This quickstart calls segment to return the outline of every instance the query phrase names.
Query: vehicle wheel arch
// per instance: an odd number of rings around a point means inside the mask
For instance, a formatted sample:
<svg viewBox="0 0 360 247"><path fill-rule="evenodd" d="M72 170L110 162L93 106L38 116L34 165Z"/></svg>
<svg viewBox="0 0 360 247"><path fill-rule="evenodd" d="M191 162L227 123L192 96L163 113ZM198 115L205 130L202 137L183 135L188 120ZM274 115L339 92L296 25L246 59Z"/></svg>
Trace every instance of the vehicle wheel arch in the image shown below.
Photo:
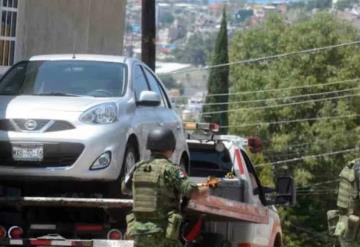
<svg viewBox="0 0 360 247"><path fill-rule="evenodd" d="M280 234L281 233L277 233L275 237L275 238L273 246L276 247L281 247L283 246L282 242L282 238Z"/></svg>
<svg viewBox="0 0 360 247"><path fill-rule="evenodd" d="M126 146L127 149L130 146L134 147L136 151L137 157L139 160L141 156L140 154L140 150L139 143L137 136L133 133L132 134L131 133L127 139ZM125 151L126 153L126 150Z"/></svg>
<svg viewBox="0 0 360 247"><path fill-rule="evenodd" d="M187 173L189 173L190 165L190 159L188 153L185 151L181 154L180 159L179 165L184 168Z"/></svg>

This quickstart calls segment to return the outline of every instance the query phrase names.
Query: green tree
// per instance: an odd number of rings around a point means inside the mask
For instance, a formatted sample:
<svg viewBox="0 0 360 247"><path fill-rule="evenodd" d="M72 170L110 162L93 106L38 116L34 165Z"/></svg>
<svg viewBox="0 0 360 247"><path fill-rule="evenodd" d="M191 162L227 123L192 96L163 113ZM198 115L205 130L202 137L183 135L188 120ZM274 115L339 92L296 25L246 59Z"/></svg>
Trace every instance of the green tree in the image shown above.
<svg viewBox="0 0 360 247"><path fill-rule="evenodd" d="M204 112L207 113L214 111L223 110L228 108L223 105L216 105L216 103L228 101L229 79L229 70L228 66L223 67L210 69L208 84L208 93L210 96L206 97L206 103L214 105L208 105L204 107ZM226 12L224 8L224 10L220 30L218 34L212 59L212 65L225 64L229 62L228 47L228 38L227 29ZM223 112L225 113L210 115L203 115L207 122L208 121L217 123L223 126L228 126L228 116L227 112ZM211 96L211 94L223 94L220 96ZM222 132L226 132L223 128Z"/></svg>
<svg viewBox="0 0 360 247"><path fill-rule="evenodd" d="M162 74L160 75L159 76L160 80L161 80L167 89L178 89L182 95L184 89L182 84L177 83L173 76L172 76L168 74Z"/></svg>
<svg viewBox="0 0 360 247"><path fill-rule="evenodd" d="M355 0L339 0L338 2L337 0L336 7L337 9L344 10L348 8L351 8L359 1Z"/></svg>
<svg viewBox="0 0 360 247"><path fill-rule="evenodd" d="M359 97L359 80L321 86L316 85L360 77L360 50L358 46L349 46L339 48L324 50L314 53L299 54L256 63L235 65L231 67L230 80L232 86L230 92L240 92L232 95L230 99L230 133L249 136L258 134L264 141L264 156L267 162L272 162L300 157L305 157L303 160L286 164L288 169L294 174L298 185L298 203L296 207L281 210L286 246L291 247L305 246L320 247L333 246L326 233L326 211L335 208L335 191L337 187L336 179L344 164L355 157L356 153L350 152L328 156L308 157L313 154L320 154L349 149L359 145L360 120ZM230 51L230 61L236 61L326 46L357 40L360 33L348 23L338 20L328 13L319 13L310 19L300 21L290 25L278 15L270 16L264 23L253 29L238 32L234 37ZM270 91L262 90L297 87L299 89ZM264 168L261 177L269 176L269 170ZM304 121L286 122L286 120L300 120L302 119L315 119ZM247 91L255 91L256 93L247 94L241 93ZM274 105L290 104L291 105L274 107ZM275 166L275 172L283 166ZM352 117L336 118L339 116L354 116ZM333 181L331 183L320 184L326 181ZM278 123L284 119L286 123ZM264 123L279 122L270 124Z"/></svg>
<svg viewBox="0 0 360 247"><path fill-rule="evenodd" d="M159 18L159 22L162 24L167 25L169 25L173 23L175 19L174 15L171 12L167 11L163 13L162 13Z"/></svg>
<svg viewBox="0 0 360 247"><path fill-rule="evenodd" d="M195 65L205 65L209 59L209 55L214 46L215 40L215 36L211 34L195 33L189 38L184 47L179 48L175 50L174 54L176 61L185 63L189 63Z"/></svg>

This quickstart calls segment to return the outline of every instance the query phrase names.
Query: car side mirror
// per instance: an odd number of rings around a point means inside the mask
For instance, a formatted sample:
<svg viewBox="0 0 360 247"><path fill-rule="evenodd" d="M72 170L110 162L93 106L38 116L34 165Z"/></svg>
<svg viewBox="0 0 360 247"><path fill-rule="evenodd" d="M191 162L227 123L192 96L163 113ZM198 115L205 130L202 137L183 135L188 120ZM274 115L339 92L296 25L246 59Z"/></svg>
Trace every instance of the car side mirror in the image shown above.
<svg viewBox="0 0 360 247"><path fill-rule="evenodd" d="M290 176L279 176L281 177L277 177L277 179L275 191L276 192L275 205L277 205L292 206L296 204L296 188L294 179Z"/></svg>
<svg viewBox="0 0 360 247"><path fill-rule="evenodd" d="M137 102L137 105L146 106L159 106L161 101L160 98L160 96L156 93L152 91L142 91L140 94L140 96Z"/></svg>

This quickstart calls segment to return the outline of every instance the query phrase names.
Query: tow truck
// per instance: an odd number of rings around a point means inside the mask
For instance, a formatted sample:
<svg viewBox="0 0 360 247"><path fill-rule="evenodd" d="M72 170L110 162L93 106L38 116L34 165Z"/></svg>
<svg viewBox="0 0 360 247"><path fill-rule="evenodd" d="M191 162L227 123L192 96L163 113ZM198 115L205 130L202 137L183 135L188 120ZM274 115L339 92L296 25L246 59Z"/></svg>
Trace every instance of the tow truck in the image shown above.
<svg viewBox="0 0 360 247"><path fill-rule="evenodd" d="M263 188L245 152L245 146L249 144L248 140L241 137L206 135L202 139L189 134L188 143L191 154L190 176L192 180L198 183L206 183L210 188L208 192L195 194L190 200L184 210L186 217L180 238L189 246L206 247L204 246L221 247L235 246L239 247L252 246L261 246L282 247L282 242L280 220L273 204L291 204L295 202L294 195L295 188L293 178L285 176L277 178L277 185L275 189ZM132 241L127 241L125 234L126 228L125 217L131 210L132 202L130 198L115 199L71 197L22 197L12 188L0 188L0 246L107 246L129 247L134 245ZM193 128L212 133L216 132L217 125L207 124L190 124ZM216 179L212 179L208 180L209 175Z"/></svg>

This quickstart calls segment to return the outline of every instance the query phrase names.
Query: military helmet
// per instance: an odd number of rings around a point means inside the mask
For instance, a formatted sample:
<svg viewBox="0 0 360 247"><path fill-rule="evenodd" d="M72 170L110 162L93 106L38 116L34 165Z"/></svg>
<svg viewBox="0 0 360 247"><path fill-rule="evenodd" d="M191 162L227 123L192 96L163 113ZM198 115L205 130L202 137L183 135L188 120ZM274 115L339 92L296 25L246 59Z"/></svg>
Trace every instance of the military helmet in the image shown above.
<svg viewBox="0 0 360 247"><path fill-rule="evenodd" d="M176 141L175 136L172 130L167 128L155 128L149 133L147 141L147 149L151 150L152 151L160 151L175 150L176 145Z"/></svg>

